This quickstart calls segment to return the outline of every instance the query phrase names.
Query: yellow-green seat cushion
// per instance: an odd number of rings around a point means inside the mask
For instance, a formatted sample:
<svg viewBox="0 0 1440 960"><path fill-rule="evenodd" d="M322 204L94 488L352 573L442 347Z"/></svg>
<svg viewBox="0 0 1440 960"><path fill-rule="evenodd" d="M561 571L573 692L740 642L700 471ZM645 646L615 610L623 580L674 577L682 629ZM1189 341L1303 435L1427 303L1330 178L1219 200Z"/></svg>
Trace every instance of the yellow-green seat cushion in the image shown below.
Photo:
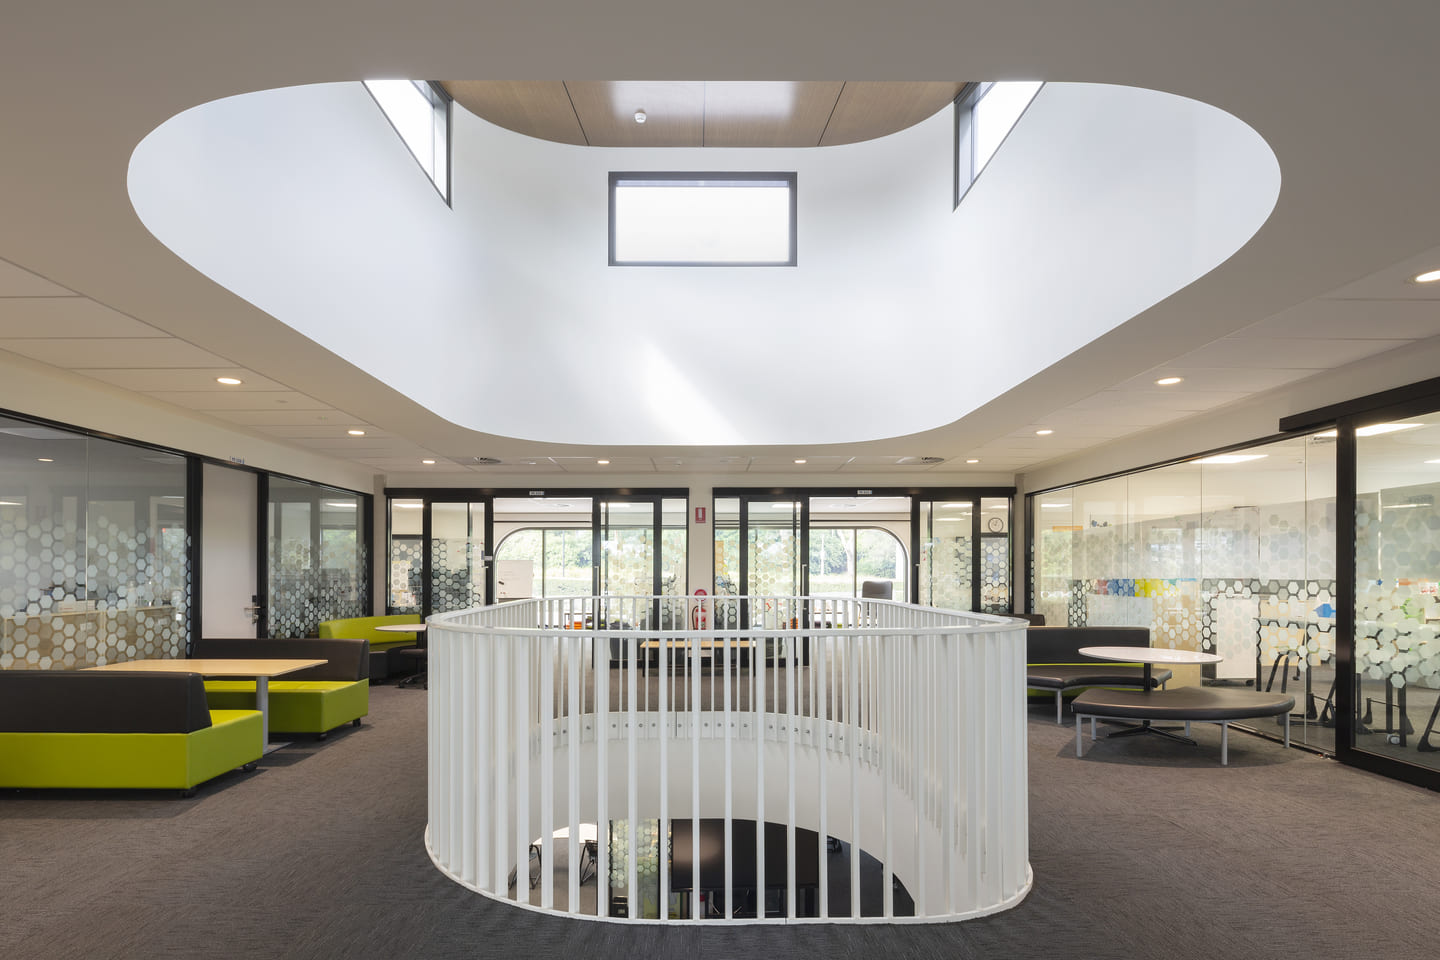
<svg viewBox="0 0 1440 960"><path fill-rule="evenodd" d="M269 682L269 730L274 733L324 733L367 715L369 699L369 681L288 680L278 679ZM205 685L206 697L211 710L244 708L255 709L255 682L251 680L206 680Z"/></svg>
<svg viewBox="0 0 1440 960"><path fill-rule="evenodd" d="M211 726L187 733L86 733L0 732L0 786L27 788L126 788L189 789L224 772L262 758L261 715L253 709L211 709Z"/></svg>

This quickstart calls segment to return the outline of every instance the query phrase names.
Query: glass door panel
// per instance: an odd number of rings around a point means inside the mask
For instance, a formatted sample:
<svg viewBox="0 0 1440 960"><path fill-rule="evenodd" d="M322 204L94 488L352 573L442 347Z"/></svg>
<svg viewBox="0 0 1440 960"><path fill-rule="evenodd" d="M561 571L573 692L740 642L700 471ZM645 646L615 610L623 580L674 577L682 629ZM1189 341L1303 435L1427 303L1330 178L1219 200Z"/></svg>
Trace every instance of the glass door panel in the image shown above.
<svg viewBox="0 0 1440 960"><path fill-rule="evenodd" d="M485 520L485 503L472 503L437 502L431 503L430 613L444 613L486 605Z"/></svg>
<svg viewBox="0 0 1440 960"><path fill-rule="evenodd" d="M492 503L495 576L495 597L497 601L538 597L589 596L596 588L593 555L593 510L591 497L535 497L531 498L496 498Z"/></svg>
<svg viewBox="0 0 1440 960"><path fill-rule="evenodd" d="M600 590L602 595L625 596L648 596L654 593L656 568L655 535L657 504L653 502L602 501L600 505L601 541Z"/></svg>
<svg viewBox="0 0 1440 960"><path fill-rule="evenodd" d="M815 496L809 499L808 539L809 593L814 596L908 600L908 586L911 497L875 497Z"/></svg>
<svg viewBox="0 0 1440 960"><path fill-rule="evenodd" d="M423 601L423 502L418 499L395 499L390 501L390 539L387 596L387 611L392 614L420 614Z"/></svg>
<svg viewBox="0 0 1440 960"><path fill-rule="evenodd" d="M807 589L802 541L803 503L788 499L782 500L747 499L741 506L742 533L746 539L746 593L753 597L794 597L803 595ZM797 625L801 614L789 604L772 601L761 601L750 606L749 619L750 626L777 628Z"/></svg>
<svg viewBox="0 0 1440 960"><path fill-rule="evenodd" d="M742 580L740 542L740 499L736 497L715 498L713 523L714 535L714 596L734 596L739 594Z"/></svg>
<svg viewBox="0 0 1440 960"><path fill-rule="evenodd" d="M919 505L920 538L920 553L918 565L919 604L953 610L975 610L974 590L976 503L970 500L954 500L940 501L922 500Z"/></svg>
<svg viewBox="0 0 1440 960"><path fill-rule="evenodd" d="M1440 443L1440 413L1393 422L1361 426L1356 430L1355 587L1354 662L1356 690L1353 749L1440 770L1440 630Z"/></svg>

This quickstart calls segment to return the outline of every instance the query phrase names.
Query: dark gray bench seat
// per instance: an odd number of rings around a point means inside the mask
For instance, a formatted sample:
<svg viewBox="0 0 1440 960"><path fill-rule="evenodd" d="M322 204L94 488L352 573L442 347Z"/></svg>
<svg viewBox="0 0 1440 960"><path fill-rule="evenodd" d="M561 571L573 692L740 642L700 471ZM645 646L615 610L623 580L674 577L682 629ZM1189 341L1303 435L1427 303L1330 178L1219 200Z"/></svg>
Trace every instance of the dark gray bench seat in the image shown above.
<svg viewBox="0 0 1440 960"><path fill-rule="evenodd" d="M1145 667L1091 659L1078 652L1084 646L1133 646L1146 649L1150 644L1149 629L1141 627L1078 627L1033 625L1026 630L1027 654L1027 689L1054 691L1057 724L1063 723L1063 698L1067 692L1093 686L1142 687ZM1163 686L1172 676L1170 669L1153 669L1151 687Z"/></svg>
<svg viewBox="0 0 1440 960"><path fill-rule="evenodd" d="M1237 720L1284 714L1285 720L1285 747L1289 746L1289 715L1295 704L1293 696L1242 689L1215 687L1182 687L1177 689L1158 691L1089 689L1072 700L1072 710L1076 717L1076 757L1083 756L1083 720L1091 719L1091 740L1096 739L1096 718L1137 720L1146 723L1154 721L1184 721L1188 732L1191 722L1208 722L1220 725L1222 732L1221 765L1228 765L1228 724Z"/></svg>
<svg viewBox="0 0 1440 960"><path fill-rule="evenodd" d="M1144 666L1128 666L1097 661L1090 664L1027 664L1027 688L1054 690L1056 699L1056 723L1063 723L1063 694L1071 689L1101 686L1142 687L1144 673ZM1159 668L1152 671L1151 688L1160 687L1172 678L1172 670Z"/></svg>

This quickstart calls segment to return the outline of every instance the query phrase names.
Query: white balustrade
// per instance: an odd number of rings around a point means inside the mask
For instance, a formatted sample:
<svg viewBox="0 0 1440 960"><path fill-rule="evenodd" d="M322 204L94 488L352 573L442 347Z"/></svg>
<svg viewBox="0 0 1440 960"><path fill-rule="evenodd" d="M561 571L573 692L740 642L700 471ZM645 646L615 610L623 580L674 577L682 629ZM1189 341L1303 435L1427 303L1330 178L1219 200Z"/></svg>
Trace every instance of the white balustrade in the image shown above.
<svg viewBox="0 0 1440 960"><path fill-rule="evenodd" d="M519 601L430 618L429 641L429 854L442 871L471 890L524 907L570 916L652 921L823 922L948 921L984 915L1016 905L1029 891L1024 624L1017 620L874 600L781 597L577 597ZM676 821L723 821L723 885L714 882L714 851L701 849L701 829L688 829L691 850L662 855ZM765 877L767 829L753 828L754 850L735 847L736 822L784 825L784 877ZM814 909L802 911L796 831L818 834L818 887L810 889ZM850 844L848 908L831 911L828 838ZM879 859L881 912L862 916L859 849ZM915 907L896 915L894 878L904 885ZM611 884L624 892L625 917L609 917ZM595 904L582 911L581 887L594 869ZM671 857L690 864L688 876L671 877ZM766 916L766 889L784 891L771 902L781 916ZM708 889L712 900L671 893ZM529 884L533 856L539 856L535 889ZM563 848L565 871L553 868ZM641 825L651 831L642 850Z"/></svg>

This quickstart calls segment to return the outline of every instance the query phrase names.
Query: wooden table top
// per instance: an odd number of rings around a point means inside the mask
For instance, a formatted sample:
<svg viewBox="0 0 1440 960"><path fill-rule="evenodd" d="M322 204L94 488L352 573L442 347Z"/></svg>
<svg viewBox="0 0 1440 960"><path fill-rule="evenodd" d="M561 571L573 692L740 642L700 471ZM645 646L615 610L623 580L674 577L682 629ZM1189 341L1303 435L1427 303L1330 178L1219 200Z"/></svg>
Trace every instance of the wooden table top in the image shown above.
<svg viewBox="0 0 1440 960"><path fill-rule="evenodd" d="M325 659L219 658L181 659L139 659L90 667L84 669L123 672L150 672L197 673L212 677L276 677L327 663Z"/></svg>

